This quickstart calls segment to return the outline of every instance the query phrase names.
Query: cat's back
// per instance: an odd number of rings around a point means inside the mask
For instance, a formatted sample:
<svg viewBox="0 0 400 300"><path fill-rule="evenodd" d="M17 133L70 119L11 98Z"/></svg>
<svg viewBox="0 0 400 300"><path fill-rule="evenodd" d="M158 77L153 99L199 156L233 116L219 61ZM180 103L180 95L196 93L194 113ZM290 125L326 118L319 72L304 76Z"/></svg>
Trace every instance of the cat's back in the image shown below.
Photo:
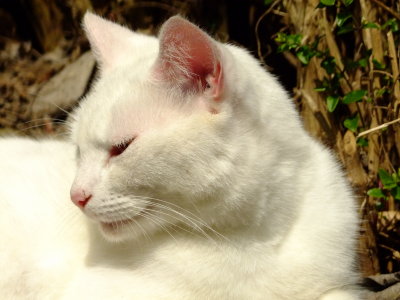
<svg viewBox="0 0 400 300"><path fill-rule="evenodd" d="M44 285L50 282L55 285L61 285L63 280L69 275L70 270L64 265L74 265L76 255L84 252L79 249L86 246L76 242L73 250L70 243L66 246L66 241L70 239L81 239L85 234L85 228L80 221L80 212L68 203L68 192L75 170L75 163L73 159L75 150L73 146L65 142L53 140L45 140L39 141L16 137L14 138L0 139L0 185L0 268L2 272L0 283L0 299L18 299L19 294L23 300L29 295L35 300L38 294L43 299L53 299L57 295L48 290L44 293ZM15 286L14 281L18 280L19 284Z"/></svg>
<svg viewBox="0 0 400 300"><path fill-rule="evenodd" d="M15 137L0 139L0 179L3 187L0 191L2 197L0 204L15 207L27 205L33 209L39 205L58 197L65 197L65 192L69 190L69 184L72 182L75 170L75 164L74 159L75 149L70 143L54 140L43 140L39 141L26 138ZM18 199L8 203L7 199ZM35 201L26 196L36 197ZM51 178L51 184L45 184L50 182Z"/></svg>

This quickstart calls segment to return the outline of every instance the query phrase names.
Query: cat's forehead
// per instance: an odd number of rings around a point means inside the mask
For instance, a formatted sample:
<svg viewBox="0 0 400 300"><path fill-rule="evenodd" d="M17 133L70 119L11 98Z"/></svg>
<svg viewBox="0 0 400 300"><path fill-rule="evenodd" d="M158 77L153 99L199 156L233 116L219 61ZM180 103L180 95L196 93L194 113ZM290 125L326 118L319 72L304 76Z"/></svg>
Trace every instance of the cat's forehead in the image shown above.
<svg viewBox="0 0 400 300"><path fill-rule="evenodd" d="M147 131L160 129L189 115L199 108L192 104L195 103L190 95L185 95L178 90L170 89L160 86L147 77L139 78L131 75L124 78L123 82L110 79L99 83L98 87L82 105L80 115L79 129L86 140L89 140L106 145L115 144L127 139L143 134ZM107 88L112 85L114 88Z"/></svg>
<svg viewBox="0 0 400 300"><path fill-rule="evenodd" d="M183 94L178 90L165 88L152 82L141 82L136 88L122 97L119 101L115 102L111 110L111 123L109 129L109 138L113 141L122 140L130 136L137 136L151 130L160 130L171 124L189 116L200 109L195 104L196 102L192 96Z"/></svg>

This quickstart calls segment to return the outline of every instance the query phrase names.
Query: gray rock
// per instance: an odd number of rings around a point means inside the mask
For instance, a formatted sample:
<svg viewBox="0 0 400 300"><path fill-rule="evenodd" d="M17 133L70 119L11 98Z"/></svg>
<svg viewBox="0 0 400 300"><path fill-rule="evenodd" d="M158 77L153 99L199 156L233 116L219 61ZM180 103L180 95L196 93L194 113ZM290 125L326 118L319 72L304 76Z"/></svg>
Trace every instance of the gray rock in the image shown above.
<svg viewBox="0 0 400 300"><path fill-rule="evenodd" d="M68 65L41 87L32 106L32 114L37 116L40 115L50 115L60 110L67 110L74 106L74 105L84 93L86 89L95 64L95 61L90 51L88 51L79 57L76 61L69 65Z"/></svg>

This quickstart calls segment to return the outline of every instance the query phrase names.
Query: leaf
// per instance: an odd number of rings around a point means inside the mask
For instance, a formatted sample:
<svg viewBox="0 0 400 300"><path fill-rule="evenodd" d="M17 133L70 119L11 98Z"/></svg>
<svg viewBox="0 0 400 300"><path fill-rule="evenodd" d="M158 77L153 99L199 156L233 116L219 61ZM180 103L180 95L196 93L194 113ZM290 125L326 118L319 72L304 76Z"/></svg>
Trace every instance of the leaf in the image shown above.
<svg viewBox="0 0 400 300"><path fill-rule="evenodd" d="M359 66L358 62L347 58L344 58L345 70L354 70L358 68Z"/></svg>
<svg viewBox="0 0 400 300"><path fill-rule="evenodd" d="M328 96L327 99L327 108L329 112L333 112L336 108L339 101L339 97L337 96Z"/></svg>
<svg viewBox="0 0 400 300"><path fill-rule="evenodd" d="M379 177L385 189L391 189L397 186L397 184L393 179L393 178L388 172L383 169L379 169L378 172Z"/></svg>
<svg viewBox="0 0 400 300"><path fill-rule="evenodd" d="M400 200L400 187L398 186L394 189L393 189L391 193L396 200Z"/></svg>
<svg viewBox="0 0 400 300"><path fill-rule="evenodd" d="M380 63L378 60L374 59L372 61L374 65L375 68L379 70L383 70L387 67L386 66L384 63Z"/></svg>
<svg viewBox="0 0 400 300"><path fill-rule="evenodd" d="M356 132L358 127L359 117L357 114L354 118L349 118L345 119L344 124L345 127L354 132Z"/></svg>
<svg viewBox="0 0 400 300"><path fill-rule="evenodd" d="M353 0L342 0L342 2L346 7L353 3Z"/></svg>
<svg viewBox="0 0 400 300"><path fill-rule="evenodd" d="M390 29L392 32L396 32L399 31L399 25L397 21L398 20L393 19L389 19L382 27L382 29L384 29L388 27L390 27Z"/></svg>
<svg viewBox="0 0 400 300"><path fill-rule="evenodd" d="M377 198L384 198L385 196L385 195L381 189L377 188L371 188L373 189L369 189L367 193L370 196Z"/></svg>
<svg viewBox="0 0 400 300"><path fill-rule="evenodd" d="M364 23L362 26L363 29L372 28L376 29L380 29L380 26L378 24L371 22L367 22L369 23Z"/></svg>
<svg viewBox="0 0 400 300"><path fill-rule="evenodd" d="M313 89L315 90L313 91L322 92L326 91L326 87L318 87Z"/></svg>
<svg viewBox="0 0 400 300"><path fill-rule="evenodd" d="M356 90L346 94L343 98L343 103L348 104L356 102L362 100L362 99L367 93L367 91L365 90Z"/></svg>
<svg viewBox="0 0 400 300"><path fill-rule="evenodd" d="M309 62L309 58L304 51L298 51L296 54L298 58L300 61L301 62L305 65L307 65Z"/></svg>
<svg viewBox="0 0 400 300"><path fill-rule="evenodd" d="M341 12L337 14L336 19L336 20L338 27L342 27L346 22L348 20L352 18L352 14L349 12Z"/></svg>
<svg viewBox="0 0 400 300"><path fill-rule="evenodd" d="M282 52L297 48L301 45L302 35L298 34L290 34L290 35L280 32L276 35L275 41L280 44L278 48L278 52Z"/></svg>
<svg viewBox="0 0 400 300"><path fill-rule="evenodd" d="M364 138L359 138L356 143L358 146L363 147L367 147L368 145L368 140Z"/></svg>
<svg viewBox="0 0 400 300"><path fill-rule="evenodd" d="M374 93L375 97L380 97L384 95L384 94L389 92L384 86L383 88L375 90Z"/></svg>
<svg viewBox="0 0 400 300"><path fill-rule="evenodd" d="M264 5L267 6L271 4L274 0L264 0Z"/></svg>
<svg viewBox="0 0 400 300"><path fill-rule="evenodd" d="M306 65L310 62L311 58L315 56L316 52L311 49L307 46L303 46L299 48L299 49L296 53L297 56L300 61L305 65Z"/></svg>
<svg viewBox="0 0 400 300"><path fill-rule="evenodd" d="M289 50L289 46L288 48L287 44L281 44L283 45L279 45L277 51L279 53L284 52Z"/></svg>
<svg viewBox="0 0 400 300"><path fill-rule="evenodd" d="M276 42L281 43L286 42L286 37L288 36L284 33L280 32L278 32L277 37L275 39Z"/></svg>
<svg viewBox="0 0 400 300"><path fill-rule="evenodd" d="M368 62L369 61L365 58L363 58L358 61L358 65L365 68L366 66L367 68Z"/></svg>
<svg viewBox="0 0 400 300"><path fill-rule="evenodd" d="M354 29L353 25L354 24L350 23L348 24L347 24L341 27L339 27L339 30L337 32L338 35L347 34L345 33L352 32Z"/></svg>
<svg viewBox="0 0 400 300"><path fill-rule="evenodd" d="M330 74L334 73L336 67L336 63L334 57L330 56L329 56L321 62L321 66L325 69L328 74Z"/></svg>
<svg viewBox="0 0 400 300"><path fill-rule="evenodd" d="M394 182L399 183L399 178L397 174L398 173L392 173L392 177Z"/></svg>
<svg viewBox="0 0 400 300"><path fill-rule="evenodd" d="M301 43L302 35L298 34L289 34L291 35L287 35L286 39L288 44L293 48L298 47Z"/></svg>
<svg viewBox="0 0 400 300"><path fill-rule="evenodd" d="M336 0L320 0L320 3L325 6L331 6L335 5Z"/></svg>

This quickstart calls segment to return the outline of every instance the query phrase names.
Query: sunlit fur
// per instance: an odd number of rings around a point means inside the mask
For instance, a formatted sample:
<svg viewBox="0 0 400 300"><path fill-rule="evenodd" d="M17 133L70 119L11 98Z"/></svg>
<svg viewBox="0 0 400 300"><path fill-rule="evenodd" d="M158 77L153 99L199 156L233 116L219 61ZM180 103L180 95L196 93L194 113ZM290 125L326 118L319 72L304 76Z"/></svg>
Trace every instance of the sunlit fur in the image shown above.
<svg viewBox="0 0 400 300"><path fill-rule="evenodd" d="M89 93L70 117L71 140L67 142L36 142L20 139L0 140L0 177L6 185L0 189L0 269L0 299L9 299L298 299L362 299L357 287L356 250L357 215L352 193L331 153L311 138L304 130L290 99L276 79L264 70L253 57L241 48L216 42L195 26L179 18L172 19L161 30L161 38L171 30L190 30L201 35L222 67L223 77L221 98L213 99L212 84L203 90L184 81L192 75L185 64L186 54L172 61L179 65L167 77L161 74L158 39L141 35L89 13L85 17L84 26L101 69L100 75ZM93 197L81 211L68 202L68 190L72 183L72 191L82 189ZM121 154L110 157L110 148L135 138ZM19 176L26 169L38 170L42 175L33 175L23 181ZM38 213L33 217L29 208L33 206ZM167 53L181 53L184 49ZM14 153L16 147L24 150ZM42 209L51 211L43 215Z"/></svg>

